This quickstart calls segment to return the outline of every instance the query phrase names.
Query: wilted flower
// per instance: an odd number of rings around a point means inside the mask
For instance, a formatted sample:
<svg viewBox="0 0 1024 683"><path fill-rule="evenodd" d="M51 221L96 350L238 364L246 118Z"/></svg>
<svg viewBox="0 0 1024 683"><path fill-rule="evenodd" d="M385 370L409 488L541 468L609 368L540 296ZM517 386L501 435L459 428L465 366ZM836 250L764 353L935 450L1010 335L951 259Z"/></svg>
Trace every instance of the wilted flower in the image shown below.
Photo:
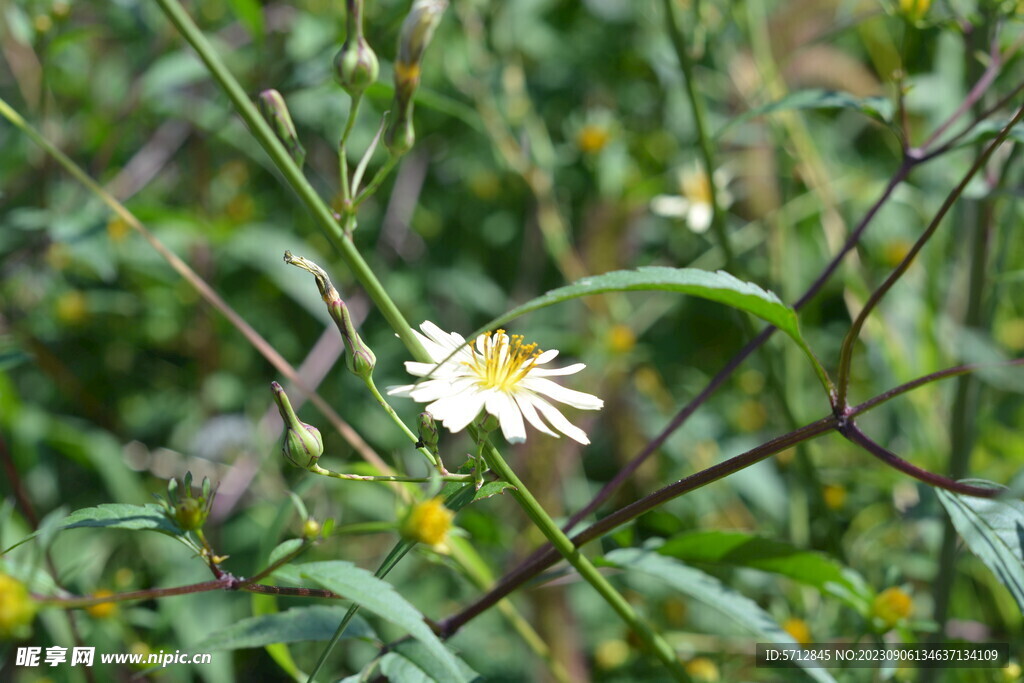
<svg viewBox="0 0 1024 683"><path fill-rule="evenodd" d="M540 431L558 437L556 430L582 444L590 443L585 433L573 425L545 397L582 409L595 410L603 408L603 401L592 395L564 388L546 377L573 374L586 367L581 362L564 368L540 368L557 356L558 350L539 351L536 344L524 344L522 335L506 335L503 330L478 336L473 345L456 333L448 333L426 320L420 327L424 334L416 333L433 362L405 362L408 373L428 379L415 384L389 388L389 394L409 397L418 402L427 402L426 410L452 432L458 432L467 426L483 411L497 418L506 440L512 443L526 441L524 419Z"/></svg>
<svg viewBox="0 0 1024 683"><path fill-rule="evenodd" d="M680 169L677 173L679 188L679 195L657 195L650 202L651 211L660 216L683 219L694 233L704 233L712 225L713 211L710 181L700 164L696 164L690 169ZM733 198L727 187L731 179L731 174L723 168L714 171L712 178L720 207L727 207L732 203Z"/></svg>

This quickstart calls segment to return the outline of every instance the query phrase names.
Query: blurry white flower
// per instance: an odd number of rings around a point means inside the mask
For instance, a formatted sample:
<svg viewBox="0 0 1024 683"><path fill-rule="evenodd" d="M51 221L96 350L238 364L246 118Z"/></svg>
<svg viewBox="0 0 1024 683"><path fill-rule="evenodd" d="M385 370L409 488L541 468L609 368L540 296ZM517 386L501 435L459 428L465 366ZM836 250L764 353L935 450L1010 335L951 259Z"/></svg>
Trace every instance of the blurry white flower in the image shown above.
<svg viewBox="0 0 1024 683"><path fill-rule="evenodd" d="M711 199L711 187L707 175L699 163L687 170L680 169L677 173L680 195L657 195L650 202L651 211L660 216L683 219L694 233L706 232L712 222L713 210ZM731 174L725 168L719 168L712 175L720 207L726 208L732 203L733 198L727 187L731 179Z"/></svg>
<svg viewBox="0 0 1024 683"><path fill-rule="evenodd" d="M539 368L557 356L558 350L538 351L536 344L524 344L522 335L506 335L504 330L478 336L474 343L464 345L466 340L458 333L447 333L427 320L419 326L424 334L415 331L434 363L405 362L409 374L429 378L419 383L389 388L389 395L407 396L418 402L430 403L424 409L453 433L467 426L484 410L498 419L505 439L512 444L526 440L524 419L541 432L557 437L556 430L582 444L588 444L589 440L584 432L570 423L545 397L580 409L595 410L603 408L603 401L595 396L562 387L546 377L573 374L586 367L581 362L562 368Z"/></svg>

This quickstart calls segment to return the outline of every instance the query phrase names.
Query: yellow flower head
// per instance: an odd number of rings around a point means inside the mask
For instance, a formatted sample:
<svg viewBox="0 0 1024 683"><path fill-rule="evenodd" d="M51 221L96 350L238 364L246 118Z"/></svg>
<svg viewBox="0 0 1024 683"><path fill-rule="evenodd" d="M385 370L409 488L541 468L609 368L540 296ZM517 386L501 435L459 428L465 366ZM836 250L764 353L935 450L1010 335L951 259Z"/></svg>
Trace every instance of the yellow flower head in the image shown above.
<svg viewBox="0 0 1024 683"><path fill-rule="evenodd" d="M695 681L711 683L719 681L720 677L718 667L711 659L704 657L696 657L685 664L685 670Z"/></svg>
<svg viewBox="0 0 1024 683"><path fill-rule="evenodd" d="M22 638L28 635L30 625L35 615L36 605L24 584L11 576L0 573L0 641L12 638Z"/></svg>
<svg viewBox="0 0 1024 683"><path fill-rule="evenodd" d="M911 21L917 21L924 18L930 8L931 0L900 0L899 4L901 12Z"/></svg>
<svg viewBox="0 0 1024 683"><path fill-rule="evenodd" d="M86 608L87 613L91 616L98 619L106 618L111 616L116 612L117 608L116 603L112 602L102 602ZM107 597L114 595L112 591L107 589L99 589L92 596L96 598Z"/></svg>
<svg viewBox="0 0 1024 683"><path fill-rule="evenodd" d="M891 628L907 618L911 613L913 606L912 598L904 591L897 587L890 587L877 595L872 603L871 615L883 624L886 629Z"/></svg>
<svg viewBox="0 0 1024 683"><path fill-rule="evenodd" d="M400 529L401 536L408 541L413 541L433 546L439 545L445 540L455 514L453 511L444 506L443 500L439 497L415 505L410 508L401 524Z"/></svg>
<svg viewBox="0 0 1024 683"><path fill-rule="evenodd" d="M811 642L811 633L808 625L804 620L797 618L788 618L781 625L784 630L798 643L802 645L806 645Z"/></svg>

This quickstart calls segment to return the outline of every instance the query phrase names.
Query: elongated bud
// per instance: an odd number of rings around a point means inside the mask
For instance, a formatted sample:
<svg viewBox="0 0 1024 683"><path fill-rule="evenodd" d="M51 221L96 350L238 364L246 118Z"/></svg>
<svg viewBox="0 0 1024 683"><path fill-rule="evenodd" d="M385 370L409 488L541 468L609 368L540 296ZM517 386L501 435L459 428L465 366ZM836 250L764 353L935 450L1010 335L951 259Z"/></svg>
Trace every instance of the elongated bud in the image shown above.
<svg viewBox="0 0 1024 683"><path fill-rule="evenodd" d="M269 89L261 92L258 98L258 106L261 113L273 129L297 165L301 168L304 163L306 152L298 138L296 130L283 97L277 90Z"/></svg>
<svg viewBox="0 0 1024 683"><path fill-rule="evenodd" d="M275 400L286 429L282 451L286 459L298 468L309 469L314 467L323 452L323 442L319 430L311 425L300 421L294 411L286 394L280 384L275 381L271 383Z"/></svg>
<svg viewBox="0 0 1024 683"><path fill-rule="evenodd" d="M361 93L370 85L375 82L379 73L379 62L375 53L364 38L362 22L363 0L347 0L347 39L334 59L335 79L350 95L355 96Z"/></svg>
<svg viewBox="0 0 1024 683"><path fill-rule="evenodd" d="M432 416L428 412L423 412L419 414L418 431L419 443L433 454L438 454L438 430L435 422Z"/></svg>
<svg viewBox="0 0 1024 683"><path fill-rule="evenodd" d="M324 270L313 262L303 257L296 257L290 251L286 251L284 257L285 262L303 269L314 275L318 288L331 316L342 335L347 350L346 365L352 373L364 379L370 378L376 363L375 354L363 341L356 330L346 305Z"/></svg>
<svg viewBox="0 0 1024 683"><path fill-rule="evenodd" d="M399 39L398 54L394 66L395 97L393 104L394 116L385 134L385 144L391 153L397 156L405 153L414 144L415 136L412 124L413 106L413 97L420 82L422 57L448 4L448 0L416 0L403 23Z"/></svg>

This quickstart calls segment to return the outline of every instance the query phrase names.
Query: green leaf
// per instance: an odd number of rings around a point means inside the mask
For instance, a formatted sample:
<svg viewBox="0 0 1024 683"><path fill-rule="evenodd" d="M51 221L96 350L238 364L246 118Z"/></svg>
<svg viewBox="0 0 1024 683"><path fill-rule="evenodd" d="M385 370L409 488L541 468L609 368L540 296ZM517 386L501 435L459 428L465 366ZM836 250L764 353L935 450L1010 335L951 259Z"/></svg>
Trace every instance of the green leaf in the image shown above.
<svg viewBox="0 0 1024 683"><path fill-rule="evenodd" d="M243 619L227 628L214 633L195 646L205 650L230 650L263 647L270 644L329 640L347 611L346 607L319 605L294 608L281 612ZM375 639L375 633L362 618L356 617L350 624L345 634L346 638Z"/></svg>
<svg viewBox="0 0 1024 683"><path fill-rule="evenodd" d="M728 129L738 124L763 115L782 111L842 109L857 111L885 125L889 125L893 121L894 109L892 101L884 97L857 97L845 92L809 89L791 93L778 100L748 111L731 120L716 133L715 137L719 137Z"/></svg>
<svg viewBox="0 0 1024 683"><path fill-rule="evenodd" d="M959 148L983 142L987 142L997 137L1009 122L1008 118L999 120L989 120L981 121L975 126L956 143L955 148ZM1011 129L1007 137L1008 142L1024 142L1024 128L1018 125Z"/></svg>
<svg viewBox="0 0 1024 683"><path fill-rule="evenodd" d="M78 528L110 528L134 530L151 530L173 536L178 536L184 533L173 520L167 517L163 508L155 504L140 505L120 504L102 504L96 507L84 508L69 514L58 527L62 530Z"/></svg>
<svg viewBox="0 0 1024 683"><path fill-rule="evenodd" d="M292 565L279 569L275 574L279 579L296 582L302 579L307 579L352 601L364 608L405 630L414 638L423 644L425 650L434 660L434 665L446 673L445 680L459 682L471 680L463 676L455 657L438 638L423 620L423 615L394 589L392 585L376 577L371 573L345 561L330 561Z"/></svg>
<svg viewBox="0 0 1024 683"><path fill-rule="evenodd" d="M866 583L857 572L842 565L824 554L801 549L786 543L739 532L710 531L685 533L672 537L658 548L658 553L687 562L701 562L751 568L780 575L814 587L824 594L836 597L862 614L867 614L872 596Z"/></svg>
<svg viewBox="0 0 1024 683"><path fill-rule="evenodd" d="M1024 501L1009 499L988 499L955 494L942 489L936 489L940 500L949 515L954 526L972 552L984 562L1013 596L1024 613ZM980 481L964 481L968 483L996 486L990 482Z"/></svg>
<svg viewBox="0 0 1024 683"><path fill-rule="evenodd" d="M176 537L182 536L185 532L179 528L175 522L166 516L163 508L155 504L149 504L141 506L126 504L102 504L96 507L84 508L72 513L51 528L55 531L79 528L110 528L134 530L150 530ZM5 553L41 534L41 530L31 534L4 551Z"/></svg>
<svg viewBox="0 0 1024 683"><path fill-rule="evenodd" d="M601 563L622 568L630 575L643 575L659 579L671 587L730 619L740 630L753 636L760 642L784 643L796 645L794 639L766 612L750 599L722 584L715 578L666 556L649 550L634 548L625 548L609 552ZM807 667L806 673L820 683L835 683L834 679L826 670Z"/></svg>
<svg viewBox="0 0 1024 683"><path fill-rule="evenodd" d="M445 670L436 667L436 660L424 648L423 644L417 641L407 641L399 642L395 648L381 659L379 664L381 673L391 681L400 681L404 683L430 683L435 682L445 683L448 679ZM457 658L458 665L465 680L472 681L480 676L462 660Z"/></svg>
<svg viewBox="0 0 1024 683"><path fill-rule="evenodd" d="M651 266L632 270L621 270L583 278L572 284L554 289L513 309L486 324L468 338L472 340L482 333L496 328L524 314L567 300L600 293L634 291L666 291L684 293L720 303L751 313L779 329L792 338L808 356L826 389L831 386L824 371L802 337L796 312L784 303L773 293L765 290L753 283L742 281L723 271L714 272L697 269Z"/></svg>

